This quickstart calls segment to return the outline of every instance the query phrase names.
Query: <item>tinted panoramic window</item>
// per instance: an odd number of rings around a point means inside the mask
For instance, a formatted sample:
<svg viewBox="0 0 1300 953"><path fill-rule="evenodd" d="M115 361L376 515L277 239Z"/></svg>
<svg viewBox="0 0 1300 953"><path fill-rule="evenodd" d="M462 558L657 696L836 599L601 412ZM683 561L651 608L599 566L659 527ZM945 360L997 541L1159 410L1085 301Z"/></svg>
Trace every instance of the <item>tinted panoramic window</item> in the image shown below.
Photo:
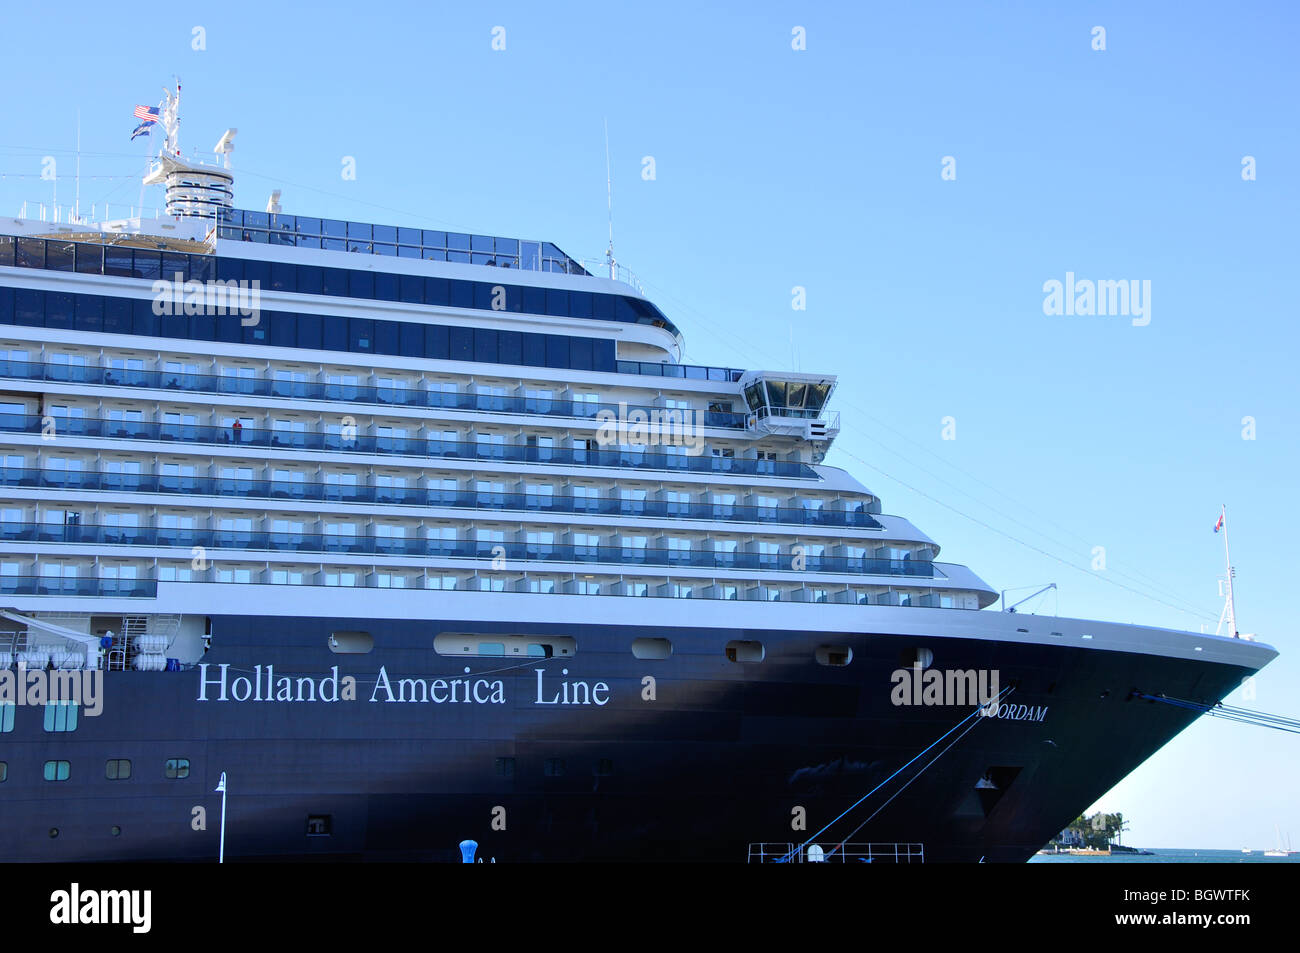
<svg viewBox="0 0 1300 953"><path fill-rule="evenodd" d="M497 281L474 281L393 274L386 271L356 270L224 256L194 255L140 248L95 245L27 237L0 236L0 265L109 275L147 280L209 280L258 282L262 289L288 293L317 294L531 314L642 323L665 328L676 335L678 330L651 303L637 296L532 287ZM507 269L587 275L586 271L550 244L528 243L507 239L402 229L408 239L422 233L426 243L408 245L406 257L465 262ZM275 218L274 241L293 237L295 244L318 242L326 249L397 255L398 246L378 237L398 234L395 228L354 223L341 223L238 211L234 217L242 222ZM223 237L266 242L272 233L241 227L222 229ZM302 227L313 229L311 237L291 230Z"/></svg>
<svg viewBox="0 0 1300 953"><path fill-rule="evenodd" d="M370 354L400 355L427 359L616 371L614 341L555 335L530 334L486 328L458 327L280 311L263 311L255 324L245 326L239 313L220 315L155 315L151 300L22 289L0 288L0 323L70 330L275 346Z"/></svg>

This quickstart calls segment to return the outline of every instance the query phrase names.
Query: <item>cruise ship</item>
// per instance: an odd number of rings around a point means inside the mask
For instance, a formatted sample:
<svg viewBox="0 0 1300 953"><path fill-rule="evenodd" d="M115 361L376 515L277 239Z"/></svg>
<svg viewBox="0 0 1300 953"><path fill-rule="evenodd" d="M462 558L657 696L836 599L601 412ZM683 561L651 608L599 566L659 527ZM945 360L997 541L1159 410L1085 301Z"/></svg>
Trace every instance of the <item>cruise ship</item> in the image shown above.
<svg viewBox="0 0 1300 953"><path fill-rule="evenodd" d="M850 474L823 462L839 430L833 375L683 364L683 333L612 259L586 267L550 242L322 218L237 207L230 163L181 158L172 101L160 111L165 139L146 182L165 190L165 213L92 222L49 215L0 219L0 494L0 861L793 861L1021 862L1198 716L1195 708L1153 703L1160 695L1212 706L1277 654L1256 640L992 610L998 594ZM962 701L927 689L961 687L962 672L997 687Z"/></svg>

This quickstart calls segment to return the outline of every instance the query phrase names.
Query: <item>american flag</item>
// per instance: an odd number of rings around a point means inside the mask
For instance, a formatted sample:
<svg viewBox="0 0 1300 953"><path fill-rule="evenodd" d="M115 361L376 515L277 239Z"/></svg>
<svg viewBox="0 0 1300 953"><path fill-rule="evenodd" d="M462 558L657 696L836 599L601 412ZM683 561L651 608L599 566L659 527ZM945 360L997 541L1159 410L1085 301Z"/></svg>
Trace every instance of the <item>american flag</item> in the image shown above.
<svg viewBox="0 0 1300 953"><path fill-rule="evenodd" d="M159 118L159 107L150 107L142 105L136 105L133 114L135 118L145 121L153 122L157 122Z"/></svg>

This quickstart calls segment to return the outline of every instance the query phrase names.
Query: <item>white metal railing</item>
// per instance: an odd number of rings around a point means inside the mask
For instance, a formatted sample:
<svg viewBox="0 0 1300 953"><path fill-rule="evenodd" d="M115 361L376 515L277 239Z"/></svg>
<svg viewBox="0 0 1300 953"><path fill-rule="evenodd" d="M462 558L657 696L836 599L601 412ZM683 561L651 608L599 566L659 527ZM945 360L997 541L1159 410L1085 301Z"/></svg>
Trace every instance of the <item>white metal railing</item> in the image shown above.
<svg viewBox="0 0 1300 953"><path fill-rule="evenodd" d="M90 204L88 215L84 206L79 212L75 206L33 201L24 201L15 217L22 220L37 221L49 224L80 225L88 226L116 219L156 219L165 217L160 209L129 205Z"/></svg>
<svg viewBox="0 0 1300 953"><path fill-rule="evenodd" d="M631 270L616 262L612 264L605 259L589 259L582 259L580 263L593 276L613 279L629 285L635 289L640 295L644 296L644 289L638 278Z"/></svg>
<svg viewBox="0 0 1300 953"><path fill-rule="evenodd" d="M924 863L924 845L918 842L840 843L797 845L792 843L768 842L758 842L748 844L748 863L771 863L775 862L798 863Z"/></svg>

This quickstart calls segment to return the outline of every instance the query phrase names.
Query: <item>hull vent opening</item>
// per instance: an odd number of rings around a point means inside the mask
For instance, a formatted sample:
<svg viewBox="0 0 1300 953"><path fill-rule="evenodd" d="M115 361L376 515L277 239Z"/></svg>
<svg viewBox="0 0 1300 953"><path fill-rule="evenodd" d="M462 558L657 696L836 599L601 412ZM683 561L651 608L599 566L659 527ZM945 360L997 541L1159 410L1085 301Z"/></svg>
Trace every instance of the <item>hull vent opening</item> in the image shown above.
<svg viewBox="0 0 1300 953"><path fill-rule="evenodd" d="M985 770L974 786L985 816L989 815L1023 769L1019 766L991 766Z"/></svg>
<svg viewBox="0 0 1300 953"><path fill-rule="evenodd" d="M672 653L672 644L670 640L663 638L637 638L632 643L631 650L635 658L645 660L660 660L669 658Z"/></svg>
<svg viewBox="0 0 1300 953"><path fill-rule="evenodd" d="M740 663L755 663L762 662L765 656L765 651L762 642L746 640L732 640L726 644L726 656L731 662Z"/></svg>
<svg viewBox="0 0 1300 953"><path fill-rule="evenodd" d="M904 668L910 668L918 666L923 669L928 668L933 662L933 653L930 649L923 647L915 647L910 649L906 649L901 652L899 657L900 665Z"/></svg>
<svg viewBox="0 0 1300 953"><path fill-rule="evenodd" d="M366 654L372 651L374 647L374 638L370 633L359 631L335 631L329 636L328 643L329 650L336 654Z"/></svg>
<svg viewBox="0 0 1300 953"><path fill-rule="evenodd" d="M849 665L853 657L852 648L847 646L823 645L816 650L816 661L820 664L825 666L840 667Z"/></svg>

